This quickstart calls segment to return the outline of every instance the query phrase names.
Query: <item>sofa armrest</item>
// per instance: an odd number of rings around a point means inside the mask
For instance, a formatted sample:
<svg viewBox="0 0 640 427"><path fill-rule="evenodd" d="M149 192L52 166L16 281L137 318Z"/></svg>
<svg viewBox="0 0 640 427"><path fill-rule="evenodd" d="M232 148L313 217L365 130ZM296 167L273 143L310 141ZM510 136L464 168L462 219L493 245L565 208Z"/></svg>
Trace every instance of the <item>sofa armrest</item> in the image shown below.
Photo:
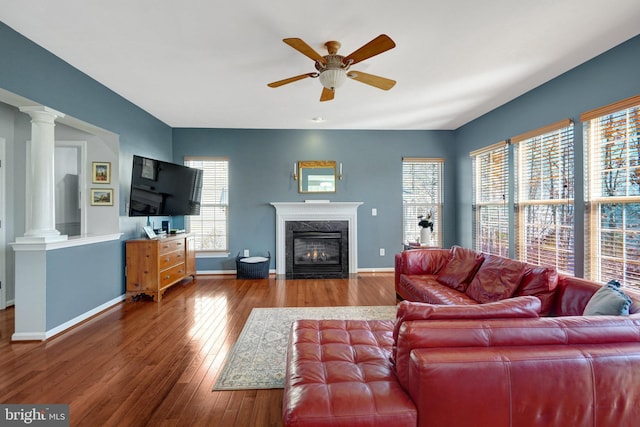
<svg viewBox="0 0 640 427"><path fill-rule="evenodd" d="M587 279L560 274L558 278L558 284L556 288L553 315L558 316L581 316L591 297L604 285ZM640 313L640 293L631 289L623 288L622 290L631 298L632 302L629 312L632 314Z"/></svg>

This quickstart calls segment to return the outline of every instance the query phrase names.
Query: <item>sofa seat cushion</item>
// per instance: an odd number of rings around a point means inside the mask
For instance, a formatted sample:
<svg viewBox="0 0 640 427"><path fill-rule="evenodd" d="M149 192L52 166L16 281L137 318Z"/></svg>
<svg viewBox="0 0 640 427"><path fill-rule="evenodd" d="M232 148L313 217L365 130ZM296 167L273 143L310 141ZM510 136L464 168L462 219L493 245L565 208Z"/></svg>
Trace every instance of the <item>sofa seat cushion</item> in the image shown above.
<svg viewBox="0 0 640 427"><path fill-rule="evenodd" d="M287 366L283 399L283 426L417 426L417 411L412 401L398 382L389 359L393 342L393 322L378 320L298 320L292 326L287 357Z"/></svg>
<svg viewBox="0 0 640 427"><path fill-rule="evenodd" d="M400 289L399 294L404 298L408 300L423 302L434 304L461 305L477 304L479 303L467 295L440 283L435 275L401 275L399 287Z"/></svg>
<svg viewBox="0 0 640 427"><path fill-rule="evenodd" d="M486 255L484 260L466 290L466 294L480 303L486 303L498 301L507 298L511 297L518 287L524 274L525 268L525 264L519 261L494 255Z"/></svg>
<svg viewBox="0 0 640 427"><path fill-rule="evenodd" d="M465 292L466 288L484 259L484 255L476 252L470 249L454 245L450 250L450 256L447 263L438 274L437 278L438 282L448 286L460 292Z"/></svg>

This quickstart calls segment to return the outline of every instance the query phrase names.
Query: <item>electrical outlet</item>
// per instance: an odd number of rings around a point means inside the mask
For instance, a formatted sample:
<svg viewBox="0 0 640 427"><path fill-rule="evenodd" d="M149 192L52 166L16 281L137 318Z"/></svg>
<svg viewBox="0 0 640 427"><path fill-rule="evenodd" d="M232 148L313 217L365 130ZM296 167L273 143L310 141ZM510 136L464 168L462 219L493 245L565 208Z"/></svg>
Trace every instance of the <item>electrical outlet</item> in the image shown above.
<svg viewBox="0 0 640 427"><path fill-rule="evenodd" d="M244 257L249 257L250 251L249 253L249 249L244 249L243 254Z"/></svg>
<svg viewBox="0 0 640 427"><path fill-rule="evenodd" d="M379 251L380 256L385 256L385 250L384 248L380 248Z"/></svg>

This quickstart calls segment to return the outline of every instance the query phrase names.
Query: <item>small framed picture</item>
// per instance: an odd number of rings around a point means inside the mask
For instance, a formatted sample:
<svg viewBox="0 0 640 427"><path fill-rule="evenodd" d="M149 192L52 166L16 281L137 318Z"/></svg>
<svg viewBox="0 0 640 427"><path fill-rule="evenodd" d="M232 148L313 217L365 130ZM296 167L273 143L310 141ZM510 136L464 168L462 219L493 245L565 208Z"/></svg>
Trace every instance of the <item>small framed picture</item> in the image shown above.
<svg viewBox="0 0 640 427"><path fill-rule="evenodd" d="M143 228L146 234L149 239L152 239L157 237L154 231L151 226L144 226Z"/></svg>
<svg viewBox="0 0 640 427"><path fill-rule="evenodd" d="M113 206L113 189L100 189L92 188L90 191L90 201L92 206Z"/></svg>
<svg viewBox="0 0 640 427"><path fill-rule="evenodd" d="M92 162L92 183L109 184L111 181L111 162Z"/></svg>

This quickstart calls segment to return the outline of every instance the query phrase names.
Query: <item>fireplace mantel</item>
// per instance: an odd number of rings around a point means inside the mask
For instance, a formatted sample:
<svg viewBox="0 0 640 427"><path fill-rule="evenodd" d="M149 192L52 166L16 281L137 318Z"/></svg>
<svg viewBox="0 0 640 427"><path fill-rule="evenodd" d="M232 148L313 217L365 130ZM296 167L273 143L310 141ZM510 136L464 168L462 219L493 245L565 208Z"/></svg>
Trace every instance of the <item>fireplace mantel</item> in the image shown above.
<svg viewBox="0 0 640 427"><path fill-rule="evenodd" d="M270 202L276 209L276 275L284 277L286 273L285 243L286 221L348 221L349 245L349 274L353 275L357 274L358 263L357 260L357 209L363 202Z"/></svg>

